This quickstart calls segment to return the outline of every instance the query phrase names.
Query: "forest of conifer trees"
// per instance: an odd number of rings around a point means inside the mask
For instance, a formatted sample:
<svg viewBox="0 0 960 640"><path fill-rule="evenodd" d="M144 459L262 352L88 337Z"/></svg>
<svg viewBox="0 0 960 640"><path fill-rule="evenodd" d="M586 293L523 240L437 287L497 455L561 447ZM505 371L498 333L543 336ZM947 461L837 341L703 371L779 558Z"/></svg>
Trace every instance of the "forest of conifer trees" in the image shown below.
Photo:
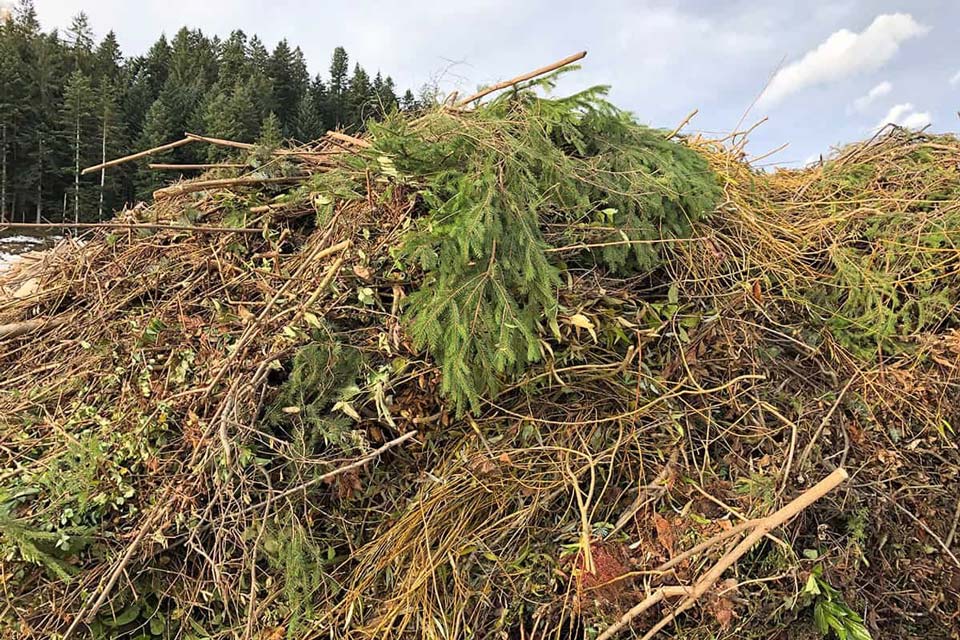
<svg viewBox="0 0 960 640"><path fill-rule="evenodd" d="M327 78L310 75L303 52L282 39L270 52L259 38L235 30L225 40L182 27L170 40L161 35L146 54L125 58L112 31L97 43L86 15L79 13L65 33L42 31L32 0L21 0L10 19L0 21L0 221L98 220L127 203L144 198L167 177L147 170L144 162L82 177L79 170L107 159L179 139L186 130L247 142L263 137L311 141L329 129L359 130L366 119L379 117L391 109L415 107L415 98L409 89L399 99L392 79L377 72L373 78L357 63L351 70L348 54L341 46L334 49ZM219 159L225 150L188 145L151 158L153 162L199 163Z"/></svg>

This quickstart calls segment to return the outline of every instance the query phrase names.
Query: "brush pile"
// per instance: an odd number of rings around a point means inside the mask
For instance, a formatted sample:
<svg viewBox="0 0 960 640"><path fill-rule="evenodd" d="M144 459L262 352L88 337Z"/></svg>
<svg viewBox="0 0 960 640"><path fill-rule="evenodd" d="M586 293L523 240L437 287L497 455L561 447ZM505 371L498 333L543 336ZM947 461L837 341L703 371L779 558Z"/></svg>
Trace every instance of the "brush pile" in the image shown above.
<svg viewBox="0 0 960 640"><path fill-rule="evenodd" d="M0 360L0 636L12 638L430 638L581 638L642 636L661 627L687 638L769 638L788 626L796 637L956 638L960 584L958 559L960 367L960 141L893 129L807 169L762 174L743 161L738 139L711 142L641 127L594 90L558 100L537 97L549 75L468 110L446 106L373 124L362 140L339 134L297 150L252 149L258 169L246 181L174 185L76 245L42 261L28 294L1 302ZM756 544L730 556L741 521L763 520L825 478L843 478L851 478L779 522L755 530ZM729 559L714 581L697 579ZM694 602L689 585L704 585Z"/></svg>

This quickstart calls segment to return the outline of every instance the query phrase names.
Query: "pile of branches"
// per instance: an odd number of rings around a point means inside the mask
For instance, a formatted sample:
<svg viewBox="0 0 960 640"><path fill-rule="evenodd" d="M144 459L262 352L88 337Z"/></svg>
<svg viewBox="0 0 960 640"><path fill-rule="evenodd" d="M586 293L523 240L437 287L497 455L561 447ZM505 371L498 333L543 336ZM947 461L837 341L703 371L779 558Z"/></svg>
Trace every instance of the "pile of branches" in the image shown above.
<svg viewBox="0 0 960 640"><path fill-rule="evenodd" d="M29 291L0 301L0 636L23 638L542 638L646 636L673 629L687 637L763 637L787 625L815 637L946 637L957 624L958 410L960 220L957 140L894 129L806 170L761 173L742 160L742 137L708 142L640 126L595 89L565 98L538 97L557 76L528 77L481 105L477 97L374 124L362 140L336 133L304 149L243 148L250 173L178 183L35 266Z"/></svg>

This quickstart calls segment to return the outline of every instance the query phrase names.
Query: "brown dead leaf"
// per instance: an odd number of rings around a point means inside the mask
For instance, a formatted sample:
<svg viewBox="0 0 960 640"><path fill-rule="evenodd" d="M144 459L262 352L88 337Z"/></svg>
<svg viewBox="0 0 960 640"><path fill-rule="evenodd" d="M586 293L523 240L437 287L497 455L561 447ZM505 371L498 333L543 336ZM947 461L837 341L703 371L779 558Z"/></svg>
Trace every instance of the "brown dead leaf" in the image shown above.
<svg viewBox="0 0 960 640"><path fill-rule="evenodd" d="M362 484L360 478L360 472L356 469L352 469L332 478L325 480L326 484L332 485L337 495L341 499L349 499L362 490Z"/></svg>
<svg viewBox="0 0 960 640"><path fill-rule="evenodd" d="M736 593L737 581L734 579L727 579L720 583L717 588L718 594L710 599L707 605L707 610L719 623L723 628L727 628L731 623L736 614L731 596Z"/></svg>
<svg viewBox="0 0 960 640"><path fill-rule="evenodd" d="M361 265L354 265L353 270L354 274L361 279L365 281L369 281L372 277L372 273L368 267Z"/></svg>
<svg viewBox="0 0 960 640"><path fill-rule="evenodd" d="M755 280L753 284L752 289L752 295L754 299L758 304L762 304L763 300L762 289L759 280Z"/></svg>
<svg viewBox="0 0 960 640"><path fill-rule="evenodd" d="M489 474L497 468L497 464L489 458L482 456L474 460L471 465L474 471L476 471L481 474Z"/></svg>
<svg viewBox="0 0 960 640"><path fill-rule="evenodd" d="M653 518L658 540L665 550L670 558L674 557L674 552L676 541L676 537L672 526L668 520L659 514L654 513Z"/></svg>
<svg viewBox="0 0 960 640"><path fill-rule="evenodd" d="M286 630L284 626L278 626L272 630L264 633L261 640L283 640L286 634Z"/></svg>
<svg viewBox="0 0 960 640"><path fill-rule="evenodd" d="M250 322L256 318L256 316L244 306L238 306L237 314L244 324L246 324Z"/></svg>

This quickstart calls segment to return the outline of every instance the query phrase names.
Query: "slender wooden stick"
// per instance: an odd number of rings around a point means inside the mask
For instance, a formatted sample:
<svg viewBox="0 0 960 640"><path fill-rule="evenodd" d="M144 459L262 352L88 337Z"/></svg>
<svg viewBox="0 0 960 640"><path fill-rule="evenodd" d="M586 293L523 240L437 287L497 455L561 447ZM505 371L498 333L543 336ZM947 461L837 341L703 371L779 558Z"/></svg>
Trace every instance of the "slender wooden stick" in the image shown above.
<svg viewBox="0 0 960 640"><path fill-rule="evenodd" d="M656 572L665 572L676 566L685 560L695 555L745 531L754 528L758 522L757 520L746 520L716 535L688 550L676 556L669 561L661 565L654 570Z"/></svg>
<svg viewBox="0 0 960 640"><path fill-rule="evenodd" d="M180 140L116 159L86 168L81 173L81 175L86 175L92 172L111 167L176 148L193 142L194 140L188 136Z"/></svg>
<svg viewBox="0 0 960 640"><path fill-rule="evenodd" d="M626 626L634 619L653 606L669 597L680 597L690 594L691 587L679 586L665 586L657 589L651 593L644 599L624 614L614 624L607 628L596 640L608 640L618 633L622 628Z"/></svg>
<svg viewBox="0 0 960 640"><path fill-rule="evenodd" d="M151 163L147 166L153 170L200 170L220 168L247 168L249 165L242 163L212 163L190 164L175 164Z"/></svg>
<svg viewBox="0 0 960 640"><path fill-rule="evenodd" d="M114 567L105 586L101 590L96 600L86 613L82 610L76 615L64 634L63 639L67 640L81 622L92 623L97 613L108 597L119 578L137 551L143 539L160 517L161 513L158 509L152 513L144 521L132 542L128 545L124 553Z"/></svg>
<svg viewBox="0 0 960 640"><path fill-rule="evenodd" d="M13 338L48 330L58 327L66 322L66 318L52 318L50 319L35 319L2 325L0 325L0 340L8 338Z"/></svg>
<svg viewBox="0 0 960 640"><path fill-rule="evenodd" d="M134 230L138 229L151 230L171 230L216 233L242 233L257 234L261 233L263 229L255 228L223 227L204 226L170 225L155 223L66 223L0 223L0 229L109 229Z"/></svg>
<svg viewBox="0 0 960 640"><path fill-rule="evenodd" d="M192 140L198 141L221 146L246 150L253 150L257 146L253 144L189 133L184 134ZM314 161L320 163L324 163L329 160L326 156L336 155L332 152L328 151L300 151L288 149L278 149L273 151L273 155L291 156ZM354 141L360 140L358 139L346 136ZM359 141L361 144L365 141Z"/></svg>
<svg viewBox="0 0 960 640"><path fill-rule="evenodd" d="M368 148L373 145L368 141L348 135L338 131L328 131L326 134L327 137L364 148Z"/></svg>
<svg viewBox="0 0 960 640"><path fill-rule="evenodd" d="M668 140L674 137L698 114L699 110L696 108L686 116L680 123L667 137Z"/></svg>
<svg viewBox="0 0 960 640"><path fill-rule="evenodd" d="M684 598L674 610L648 631L642 640L649 640L669 624L681 613L692 607L713 586L726 570L734 564L771 530L785 523L838 486L849 476L844 469L839 468L779 510L767 517L746 522L716 536L681 556L685 557L728 538L747 529L753 530L735 547L723 556L691 587L686 589ZM609 640L639 615L664 598L676 594L675 587L668 587L672 591L655 592L633 607L599 636L596 640ZM670 568L683 558L679 556L661 567Z"/></svg>
<svg viewBox="0 0 960 640"><path fill-rule="evenodd" d="M492 93L500 90L551 72L581 59L587 55L587 51L581 51L556 62L506 81L498 83L476 93L456 103L456 107L463 107Z"/></svg>
<svg viewBox="0 0 960 640"><path fill-rule="evenodd" d="M310 176L290 176L271 178L246 177L187 182L156 190L153 194L155 200L159 200L185 194L213 189L266 184L288 183L305 179Z"/></svg>
<svg viewBox="0 0 960 640"><path fill-rule="evenodd" d="M716 564L700 578L691 591L681 603L643 636L642 640L649 640L669 624L681 613L692 607L702 595L711 589L724 572L735 563L771 530L785 523L831 491L848 478L847 472L843 468L839 468L775 513L758 521L755 529L750 533L733 549L718 560Z"/></svg>
<svg viewBox="0 0 960 640"><path fill-rule="evenodd" d="M377 449L344 466L338 468L311 479L299 485L285 490L272 497L273 500L278 500L302 491L306 489L363 466L380 456L387 451L415 437L419 431L412 430L384 444ZM257 503L244 508L235 514L230 514L239 516L262 508L264 503Z"/></svg>
<svg viewBox="0 0 960 640"><path fill-rule="evenodd" d="M204 136L187 132L185 134L187 138L191 140L204 142L216 145L247 150L251 150L255 148L254 144L240 142L217 138Z"/></svg>

